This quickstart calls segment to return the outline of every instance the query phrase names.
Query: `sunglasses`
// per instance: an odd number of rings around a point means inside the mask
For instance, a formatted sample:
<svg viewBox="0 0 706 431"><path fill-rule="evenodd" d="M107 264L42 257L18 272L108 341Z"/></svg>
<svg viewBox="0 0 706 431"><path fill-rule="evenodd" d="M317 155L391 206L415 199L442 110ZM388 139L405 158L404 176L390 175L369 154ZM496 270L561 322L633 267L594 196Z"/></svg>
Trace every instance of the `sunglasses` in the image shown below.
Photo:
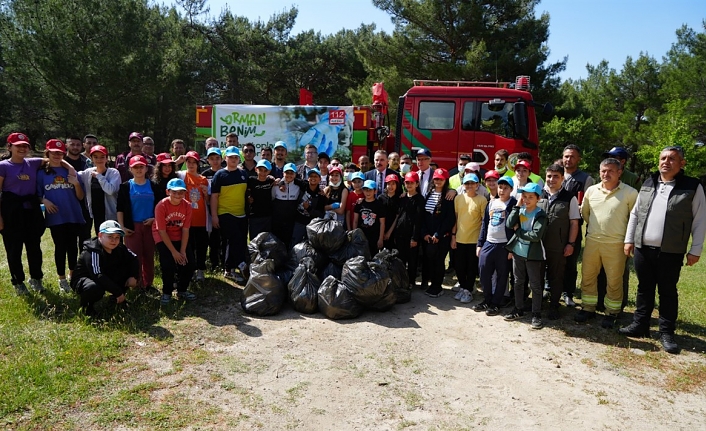
<svg viewBox="0 0 706 431"><path fill-rule="evenodd" d="M242 152L245 153L255 153L255 150L251 149L243 149Z"/></svg>

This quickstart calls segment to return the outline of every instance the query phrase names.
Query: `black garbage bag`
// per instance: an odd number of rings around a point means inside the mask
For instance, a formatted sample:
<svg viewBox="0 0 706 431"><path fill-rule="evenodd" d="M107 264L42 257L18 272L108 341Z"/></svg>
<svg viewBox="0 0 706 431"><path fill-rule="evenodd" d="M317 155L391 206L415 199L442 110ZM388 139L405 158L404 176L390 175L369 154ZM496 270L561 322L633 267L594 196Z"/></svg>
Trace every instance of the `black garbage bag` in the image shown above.
<svg viewBox="0 0 706 431"><path fill-rule="evenodd" d="M318 290L321 285L321 281L314 272L314 261L310 258L305 258L295 271L288 285L289 296L292 302L294 309L302 313L310 314L315 313L318 309Z"/></svg>
<svg viewBox="0 0 706 431"><path fill-rule="evenodd" d="M371 309L377 311L386 311L393 307L397 302L397 295L395 290L391 284L388 284L383 294L381 299L377 302L369 307Z"/></svg>
<svg viewBox="0 0 706 431"><path fill-rule="evenodd" d="M390 280L388 272L380 263L374 262L366 262L365 257L359 256L348 261L343 267L342 282L353 295L358 302L365 306L372 306L382 299Z"/></svg>
<svg viewBox="0 0 706 431"><path fill-rule="evenodd" d="M258 264L267 259L270 259L274 260L275 267L278 268L282 267L288 260L288 253L286 245L273 234L269 232L262 232L252 239L248 245L251 264Z"/></svg>
<svg viewBox="0 0 706 431"><path fill-rule="evenodd" d="M286 301L286 287L275 273L275 262L271 259L267 259L262 262L251 266L250 270L251 274L245 287L241 299L241 305L244 311L250 314L261 316L266 316L276 314L279 312Z"/></svg>
<svg viewBox="0 0 706 431"><path fill-rule="evenodd" d="M348 232L346 241L341 248L331 253L329 257L334 262L342 266L349 260L355 257L364 256L366 261L371 259L368 241L364 233L359 227L353 230Z"/></svg>
<svg viewBox="0 0 706 431"><path fill-rule="evenodd" d="M331 219L319 218L315 218L307 225L306 229L308 238L314 248L318 251L323 252L327 255L336 251L344 244L347 238L345 228L339 223Z"/></svg>
<svg viewBox="0 0 706 431"><path fill-rule="evenodd" d="M284 267L276 271L276 273L275 273L282 282L286 287L292 278L295 271L287 266Z"/></svg>
<svg viewBox="0 0 706 431"><path fill-rule="evenodd" d="M331 261L325 268L317 273L318 279L322 280L330 275L337 279L341 280L343 267Z"/></svg>
<svg viewBox="0 0 706 431"><path fill-rule="evenodd" d="M386 268L390 276L391 281L390 283L396 294L397 304L409 302L411 299L412 292L406 266L402 260L396 257L399 251L384 249L373 257L373 261L380 263Z"/></svg>
<svg viewBox="0 0 706 431"><path fill-rule="evenodd" d="M347 319L358 317L362 311L361 305L357 302L348 289L346 289L342 282L329 275L322 283L318 291L318 302L319 310L327 317L332 320Z"/></svg>
<svg viewBox="0 0 706 431"><path fill-rule="evenodd" d="M297 244L292 247L287 265L288 268L294 271L303 260L304 258L309 257L313 259L317 271L321 270L326 267L328 260L326 254L318 252L309 241L304 241Z"/></svg>

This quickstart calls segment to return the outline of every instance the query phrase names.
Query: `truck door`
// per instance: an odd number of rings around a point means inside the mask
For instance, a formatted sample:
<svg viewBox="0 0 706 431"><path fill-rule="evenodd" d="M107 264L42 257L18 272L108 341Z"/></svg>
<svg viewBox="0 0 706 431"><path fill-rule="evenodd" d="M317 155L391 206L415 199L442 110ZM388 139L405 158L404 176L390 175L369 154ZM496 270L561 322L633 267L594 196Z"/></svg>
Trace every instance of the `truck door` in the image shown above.
<svg viewBox="0 0 706 431"><path fill-rule="evenodd" d="M434 162L443 167L454 166L456 162L456 153L458 146L459 132L461 120L460 98L436 98L420 97L418 105L416 106L418 114L418 127L416 131L417 145L413 146L413 152L422 147L429 149L432 153Z"/></svg>
<svg viewBox="0 0 706 431"><path fill-rule="evenodd" d="M477 100L473 99L464 98L460 99L459 106L461 106L461 120L459 124L459 135L457 143L457 155L466 154L471 155L474 161L481 163L483 154L475 155L476 147L476 134L478 118L477 117Z"/></svg>

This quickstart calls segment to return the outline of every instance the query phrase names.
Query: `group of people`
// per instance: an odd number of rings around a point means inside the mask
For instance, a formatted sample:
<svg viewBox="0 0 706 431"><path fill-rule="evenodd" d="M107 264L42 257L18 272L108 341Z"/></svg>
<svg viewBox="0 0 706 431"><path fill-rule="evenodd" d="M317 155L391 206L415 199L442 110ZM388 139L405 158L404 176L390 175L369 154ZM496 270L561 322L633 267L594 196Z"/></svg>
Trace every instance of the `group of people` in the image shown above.
<svg viewBox="0 0 706 431"><path fill-rule="evenodd" d="M548 319L559 319L560 299L573 308L579 254L583 246L581 283L582 307L573 318L584 323L603 311L602 327L612 328L627 299L628 258L633 254L638 281L637 307L632 324L618 331L629 336L647 336L657 285L660 293L660 338L666 351L676 352L677 282L685 253L687 266L698 262L706 229L706 210L703 189L698 180L683 175L684 153L679 147L665 147L660 156L659 169L639 186L637 177L624 167L629 155L622 147L609 150L599 166L600 183L579 168L582 150L574 144L565 146L561 159L546 168L543 177L531 172L532 156L521 152L511 169L505 149L496 152L494 170L483 171L468 155L460 155L457 168L451 171L433 166L432 153L426 148L409 155L376 151L371 162L366 155L347 165L307 144L302 164L287 162L287 147L282 141L261 149L259 162L252 143L239 144L236 134L228 134L224 150L215 138L207 138L205 157L188 150L183 140L173 140L170 153L154 154L154 140L135 131L128 136L129 150L119 154L111 168L107 151L92 134L82 139L48 140L43 158L30 158L28 137L16 132L8 137L8 157L0 163L0 225L14 287L20 295L27 293L21 247L26 247L31 289L43 291L40 240L46 227L50 228L60 289L79 293L86 314L95 313L94 304L108 292L121 304L129 287L160 295L161 304L169 304L175 289L178 299L194 300L197 296L188 290L191 280L203 280L207 265L242 284L248 277L247 240L269 231L290 247L306 239L306 225L316 217L331 217L349 230L360 228L368 240L371 256L383 248L397 249L413 285L421 268L421 287L430 298L442 296L447 257L457 276L455 300L472 303L475 279L479 276L484 298L472 308L491 316L510 303L515 305L503 318L514 321L530 310L532 328L542 328L542 298L549 297ZM155 250L162 270L161 293L153 286Z"/></svg>

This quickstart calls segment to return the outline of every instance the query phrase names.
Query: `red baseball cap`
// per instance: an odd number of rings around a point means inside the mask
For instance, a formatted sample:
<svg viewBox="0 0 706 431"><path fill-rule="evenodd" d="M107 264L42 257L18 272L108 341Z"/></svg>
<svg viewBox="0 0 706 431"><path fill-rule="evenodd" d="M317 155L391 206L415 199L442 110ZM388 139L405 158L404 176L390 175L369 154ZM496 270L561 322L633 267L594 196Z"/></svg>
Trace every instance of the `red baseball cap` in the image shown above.
<svg viewBox="0 0 706 431"><path fill-rule="evenodd" d="M187 160L189 158L192 158L196 160L197 162L200 161L200 156L197 152L192 150L192 151L187 152L185 156L186 156Z"/></svg>
<svg viewBox="0 0 706 431"><path fill-rule="evenodd" d="M45 149L49 151L58 152L62 152L60 153L66 154L66 145L61 140L57 139L51 139L46 142Z"/></svg>
<svg viewBox="0 0 706 431"><path fill-rule="evenodd" d="M172 163L173 161L170 154L168 153L161 153L157 155L157 162L162 163Z"/></svg>
<svg viewBox="0 0 706 431"><path fill-rule="evenodd" d="M139 132L132 132L129 136L129 141L135 138L138 138L141 142L143 138L143 137Z"/></svg>
<svg viewBox="0 0 706 431"><path fill-rule="evenodd" d="M405 181L419 182L419 176L417 172L415 171L411 171L406 174L404 178Z"/></svg>
<svg viewBox="0 0 706 431"><path fill-rule="evenodd" d="M531 171L531 168L530 163L524 160L519 160L521 161L516 162L515 167L515 171L518 166L526 167L525 168Z"/></svg>
<svg viewBox="0 0 706 431"><path fill-rule="evenodd" d="M98 152L102 153L107 156L108 156L108 151L104 146L100 145L95 145L97 146L93 146L90 150L89 155L91 155L96 152Z"/></svg>
<svg viewBox="0 0 706 431"><path fill-rule="evenodd" d="M435 170L433 174L432 179L439 179L448 180L448 172L446 169L440 168Z"/></svg>
<svg viewBox="0 0 706 431"><path fill-rule="evenodd" d="M29 139L25 134L16 132L11 134L10 134L7 139L7 143L13 145L30 145L29 143Z"/></svg>
<svg viewBox="0 0 706 431"><path fill-rule="evenodd" d="M385 177L385 183L392 182L392 181L399 182L397 175L393 174L390 174Z"/></svg>
<svg viewBox="0 0 706 431"><path fill-rule="evenodd" d="M339 166L329 165L328 169L328 173L329 175L333 173L333 172L337 172L342 175L342 171L340 167Z"/></svg>
<svg viewBox="0 0 706 431"><path fill-rule="evenodd" d="M486 180L490 178L499 179L500 177L499 173L498 172L494 170L489 170L491 171L487 171L484 177Z"/></svg>
<svg viewBox="0 0 706 431"><path fill-rule="evenodd" d="M148 163L145 157L141 155L137 155L130 158L129 165L129 167L138 166L138 165L147 166Z"/></svg>

